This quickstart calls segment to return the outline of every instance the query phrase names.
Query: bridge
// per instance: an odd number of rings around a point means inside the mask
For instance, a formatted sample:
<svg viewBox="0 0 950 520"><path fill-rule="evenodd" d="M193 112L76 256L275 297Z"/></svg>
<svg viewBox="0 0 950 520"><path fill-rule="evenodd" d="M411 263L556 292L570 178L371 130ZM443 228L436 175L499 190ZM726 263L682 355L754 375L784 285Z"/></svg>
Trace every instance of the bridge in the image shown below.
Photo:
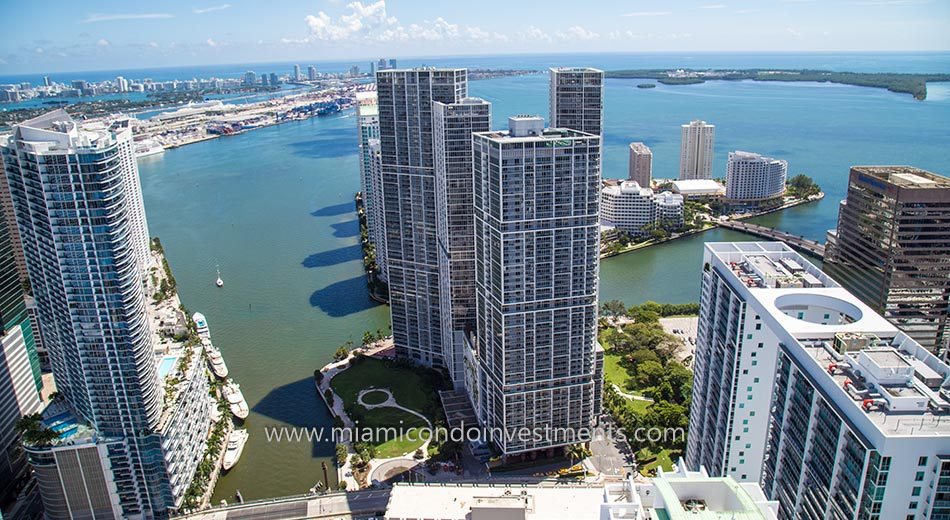
<svg viewBox="0 0 950 520"><path fill-rule="evenodd" d="M738 231L763 238L781 241L796 249L817 257L823 258L825 253L825 246L819 243L800 236L793 235L779 230L746 222L733 220L725 220L717 222L721 227Z"/></svg>

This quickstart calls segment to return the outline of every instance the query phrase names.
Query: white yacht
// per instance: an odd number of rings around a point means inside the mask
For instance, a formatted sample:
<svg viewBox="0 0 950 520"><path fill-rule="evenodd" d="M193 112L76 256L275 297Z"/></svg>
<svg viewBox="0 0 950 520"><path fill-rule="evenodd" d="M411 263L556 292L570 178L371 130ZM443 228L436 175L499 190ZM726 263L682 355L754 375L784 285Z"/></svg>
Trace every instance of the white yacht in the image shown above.
<svg viewBox="0 0 950 520"><path fill-rule="evenodd" d="M245 419L249 413L249 409L246 401L240 389L239 385L232 380L228 380L228 383L222 388L222 392L226 400L228 401L230 409L234 416L240 419Z"/></svg>
<svg viewBox="0 0 950 520"><path fill-rule="evenodd" d="M215 284L218 288L223 287L224 283L221 277L219 268L216 267L217 276L216 279Z"/></svg>
<svg viewBox="0 0 950 520"><path fill-rule="evenodd" d="M222 355L220 351L211 345L205 347L207 354L210 367L215 376L221 379L227 378L229 372Z"/></svg>
<svg viewBox="0 0 950 520"><path fill-rule="evenodd" d="M192 318L196 325L198 335L203 339L210 339L210 332L207 321L204 315L199 312L195 312Z"/></svg>
<svg viewBox="0 0 950 520"><path fill-rule="evenodd" d="M235 429L229 436L226 450L223 459L222 470L228 470L238 462L249 435L246 429Z"/></svg>

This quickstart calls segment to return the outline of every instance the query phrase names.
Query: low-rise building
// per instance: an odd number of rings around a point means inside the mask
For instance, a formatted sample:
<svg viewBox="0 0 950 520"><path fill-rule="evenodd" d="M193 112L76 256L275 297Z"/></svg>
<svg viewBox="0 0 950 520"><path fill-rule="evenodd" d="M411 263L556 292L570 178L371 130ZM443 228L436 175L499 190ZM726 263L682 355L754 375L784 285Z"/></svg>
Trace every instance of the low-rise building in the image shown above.
<svg viewBox="0 0 950 520"><path fill-rule="evenodd" d="M724 186L718 182L712 179L687 179L685 180L677 180L672 182L673 188L673 192L682 195L688 199L718 199L725 196L726 190Z"/></svg>
<svg viewBox="0 0 950 520"><path fill-rule="evenodd" d="M676 229L683 225L684 198L680 195L667 192L657 194L652 189L644 187L633 181L621 181L617 183L609 183L602 189L601 206L601 224L603 228L612 228L635 235L643 234L655 225L667 229Z"/></svg>
<svg viewBox="0 0 950 520"><path fill-rule="evenodd" d="M680 520L776 520L778 503L766 500L758 484L752 483L738 483L730 477L711 477L703 470L689 472L681 461L672 472L658 471L657 477L644 482L636 481L631 477L622 482L604 485L590 484L550 485L512 485L465 483L443 484L398 484L393 487L385 516L386 520L430 519L435 520L648 520L657 519Z"/></svg>

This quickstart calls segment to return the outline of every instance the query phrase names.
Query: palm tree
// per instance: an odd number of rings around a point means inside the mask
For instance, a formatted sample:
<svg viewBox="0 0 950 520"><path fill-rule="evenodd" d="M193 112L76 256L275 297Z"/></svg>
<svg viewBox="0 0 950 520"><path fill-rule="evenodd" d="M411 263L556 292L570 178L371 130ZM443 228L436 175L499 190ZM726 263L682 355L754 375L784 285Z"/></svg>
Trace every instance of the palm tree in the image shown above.
<svg viewBox="0 0 950 520"><path fill-rule="evenodd" d="M569 458L571 463L571 467L573 467L576 460L582 460L588 456L589 456L589 451L581 444L573 444L565 447L565 453Z"/></svg>

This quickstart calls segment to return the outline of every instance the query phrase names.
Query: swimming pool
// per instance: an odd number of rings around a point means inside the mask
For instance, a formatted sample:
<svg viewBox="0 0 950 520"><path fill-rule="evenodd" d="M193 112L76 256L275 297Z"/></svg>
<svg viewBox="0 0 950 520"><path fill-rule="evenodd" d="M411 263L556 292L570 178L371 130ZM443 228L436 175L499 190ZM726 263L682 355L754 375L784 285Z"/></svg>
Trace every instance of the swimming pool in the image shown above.
<svg viewBox="0 0 950 520"><path fill-rule="evenodd" d="M158 376L163 379L171 372L175 364L178 359L178 356L172 356L164 356L161 361L158 368Z"/></svg>

